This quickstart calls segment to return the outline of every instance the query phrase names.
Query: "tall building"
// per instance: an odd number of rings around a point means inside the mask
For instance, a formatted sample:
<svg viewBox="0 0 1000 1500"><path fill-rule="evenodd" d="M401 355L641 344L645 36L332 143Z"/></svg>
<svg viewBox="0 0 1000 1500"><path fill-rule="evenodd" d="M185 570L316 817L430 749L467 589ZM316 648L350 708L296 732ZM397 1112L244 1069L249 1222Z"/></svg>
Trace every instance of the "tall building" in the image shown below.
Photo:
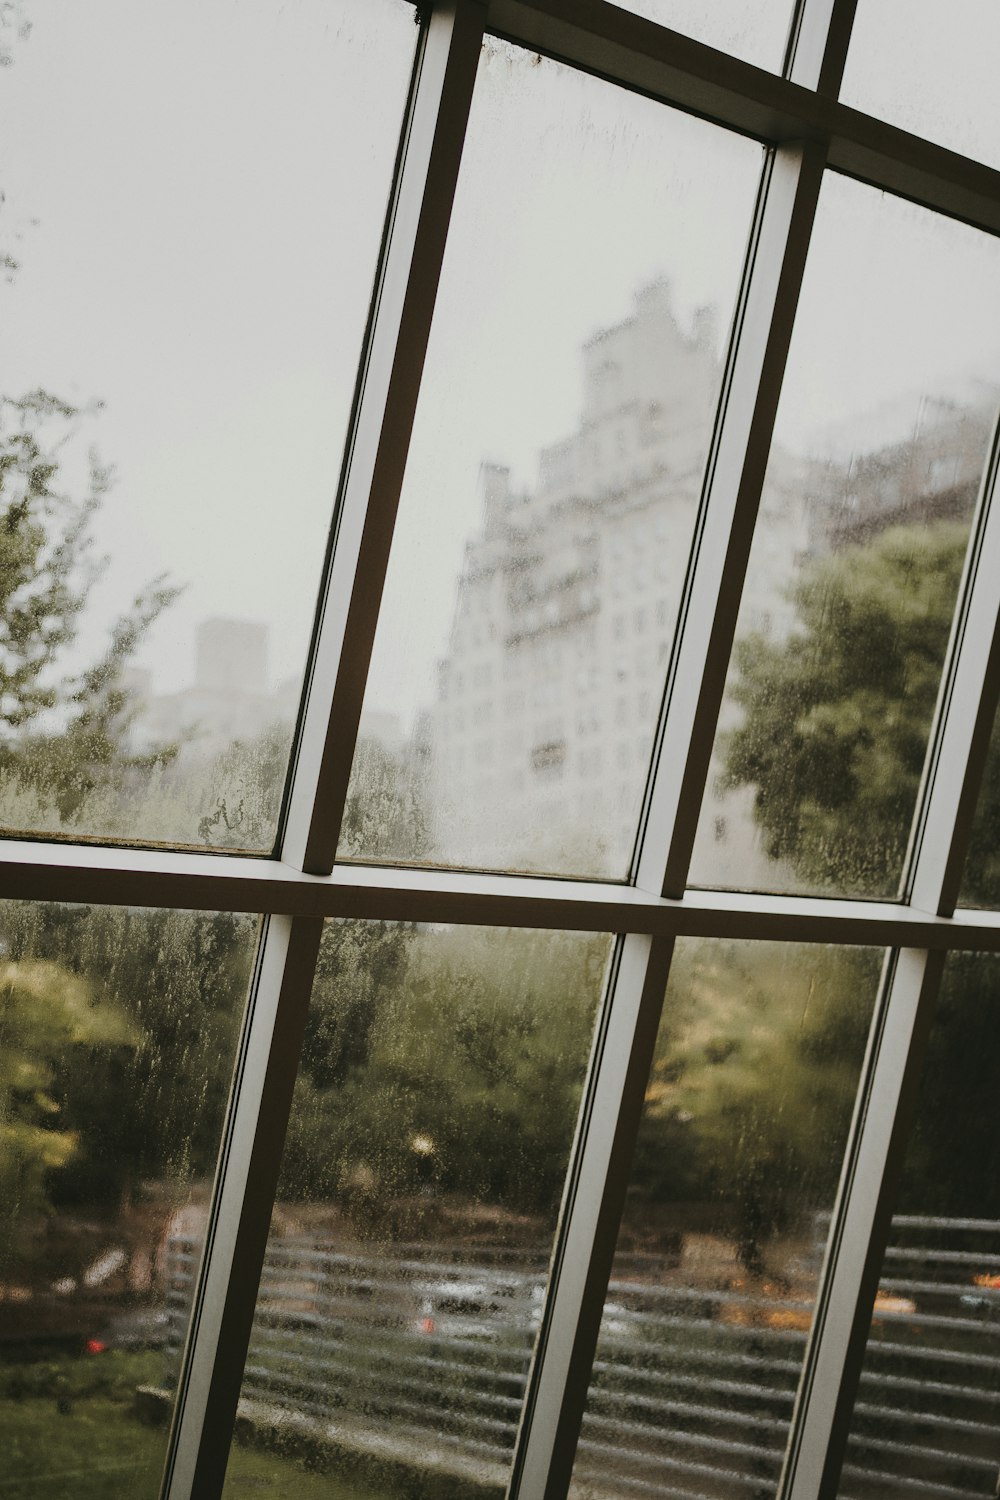
<svg viewBox="0 0 1000 1500"><path fill-rule="evenodd" d="M570 436L542 450L536 488L516 489L506 467L484 463L480 475L482 529L467 543L448 651L439 668L438 697L430 722L430 807L436 851L444 860L624 876L639 812L691 545L720 376L718 338L711 309L701 310L683 327L664 280L639 291L631 317L594 335L582 350L583 395L579 425ZM795 487L770 484L765 521L777 565L806 543L804 511Z"/></svg>

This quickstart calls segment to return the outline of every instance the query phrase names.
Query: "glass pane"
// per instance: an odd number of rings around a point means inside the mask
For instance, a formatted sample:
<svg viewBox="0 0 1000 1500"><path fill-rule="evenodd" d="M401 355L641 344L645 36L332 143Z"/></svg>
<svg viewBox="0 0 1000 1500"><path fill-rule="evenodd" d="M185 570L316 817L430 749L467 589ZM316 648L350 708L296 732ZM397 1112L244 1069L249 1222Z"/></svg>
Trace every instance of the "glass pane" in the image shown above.
<svg viewBox="0 0 1000 1500"><path fill-rule="evenodd" d="M691 871L693 884L883 896L898 889L972 516L997 404L995 332L1000 316L1000 244L989 236L833 175L823 187L741 607L733 659Z"/></svg>
<svg viewBox="0 0 1000 1500"><path fill-rule="evenodd" d="M249 1457L272 1465L274 1488L297 1485L296 1462L346 1475L360 1495L453 1495L464 1484L482 1495L503 1493L540 1310L546 1271L610 940L603 936L338 922L326 928L241 1397L241 1419L225 1491L235 1498Z"/></svg>
<svg viewBox="0 0 1000 1500"><path fill-rule="evenodd" d="M907 1150L902 1181L878 1290L840 1490L846 1500L902 1500L902 1496L953 1500L995 1495L998 1475L996 1434L1000 1395L1000 1152L994 1121L1000 1084L1000 1050L997 1046L997 1008L1000 1003L1000 960L989 955L955 954L948 959L926 1059L915 1127Z"/></svg>
<svg viewBox="0 0 1000 1500"><path fill-rule="evenodd" d="M961 888L960 903L967 906L989 908L1000 905L1000 714L994 722L983 781L980 791Z"/></svg>
<svg viewBox="0 0 1000 1500"><path fill-rule="evenodd" d="M3 141L0 310L4 331L0 426L0 829L268 849L272 844L415 40L412 7L400 0L340 0L335 15L319 0L284 7L262 0L146 7L105 0L80 5L32 0L30 33L12 39L0 105Z"/></svg>
<svg viewBox="0 0 1000 1500"><path fill-rule="evenodd" d="M718 0L707 6L704 0L620 0L622 7L757 65L776 72L782 69L792 10L789 0Z"/></svg>
<svg viewBox="0 0 1000 1500"><path fill-rule="evenodd" d="M579 1497L645 1495L763 1499L775 1493L813 1310L829 1212L835 1195L880 969L880 954L870 950L684 940L675 952L608 1294L574 1476L573 1493Z"/></svg>
<svg viewBox="0 0 1000 1500"><path fill-rule="evenodd" d="M721 361L761 165L759 147L598 80L496 42L487 44L481 64L369 681L341 855L624 877L627 872L646 777L721 373Z"/></svg>
<svg viewBox="0 0 1000 1500"><path fill-rule="evenodd" d="M992 0L950 0L946 7L937 0L859 0L842 90L844 101L904 128L993 165L1000 165L1000 100L996 90L995 62L1000 41L1000 13Z"/></svg>
<svg viewBox="0 0 1000 1500"><path fill-rule="evenodd" d="M196 1265L195 1239L202 1235L256 939L256 919L232 915L2 903L0 907L0 1440L3 1493L47 1500L152 1500L159 1494L179 1342L184 1338L189 1289Z"/></svg>

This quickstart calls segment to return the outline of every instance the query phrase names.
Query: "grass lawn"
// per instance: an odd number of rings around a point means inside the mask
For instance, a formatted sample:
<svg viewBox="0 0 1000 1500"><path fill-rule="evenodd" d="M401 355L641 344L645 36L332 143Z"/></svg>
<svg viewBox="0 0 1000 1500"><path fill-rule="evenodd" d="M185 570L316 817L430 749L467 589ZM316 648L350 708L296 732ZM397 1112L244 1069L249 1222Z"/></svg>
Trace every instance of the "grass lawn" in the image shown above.
<svg viewBox="0 0 1000 1500"><path fill-rule="evenodd" d="M133 1391L140 1383L159 1382L162 1365L160 1354L107 1351L103 1354L0 1367L0 1500L156 1500L168 1436L165 1428L152 1428L137 1421L132 1408ZM236 1445L232 1450L225 1494L238 1498L269 1494L291 1500L389 1500L385 1493L340 1483L334 1474L319 1473L299 1461Z"/></svg>

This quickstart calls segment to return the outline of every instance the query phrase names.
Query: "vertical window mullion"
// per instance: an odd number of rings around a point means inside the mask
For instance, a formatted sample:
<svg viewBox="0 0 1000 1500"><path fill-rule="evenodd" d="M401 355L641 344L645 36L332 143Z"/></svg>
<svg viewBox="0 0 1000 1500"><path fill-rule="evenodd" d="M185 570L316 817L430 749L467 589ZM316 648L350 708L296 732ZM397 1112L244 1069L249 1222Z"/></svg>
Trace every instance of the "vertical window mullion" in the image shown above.
<svg viewBox="0 0 1000 1500"><path fill-rule="evenodd" d="M882 997L874 1020L833 1222L811 1343L804 1368L789 1450L778 1494L782 1500L835 1500L868 1336L871 1315L917 1093L934 1008L944 969L946 953L905 949L887 961Z"/></svg>
<svg viewBox="0 0 1000 1500"><path fill-rule="evenodd" d="M565 1199L548 1308L523 1419L510 1495L558 1500L569 1485L618 1231L673 948L672 942L631 935L621 938L617 964L612 970ZM736 339L723 399L722 435L717 438L715 473L721 487L720 452L725 460L725 479L737 485L743 534L733 540L734 506L724 491L706 507L696 577L705 600L701 624L712 626L716 611L708 606L708 589L715 600L721 567L737 593L746 561L780 381L824 162L823 151L795 147L768 159L736 322ZM661 751L647 820L638 884L657 891L664 886L684 782L669 784L669 762ZM683 693L685 709L697 710L698 685L706 673L706 640L690 638L690 608L674 677L674 694ZM721 660L717 684L720 699L729 649L718 641L722 631L736 627L734 618L716 625L716 647ZM743 464L735 449L754 435L759 448L756 465ZM702 728L708 741L702 774L706 774L713 731ZM782 340L772 333L776 311L781 311ZM732 538L724 559L711 551L725 546L725 532ZM766 382L775 386L773 398L759 389Z"/></svg>
<svg viewBox="0 0 1000 1500"><path fill-rule="evenodd" d="M665 711L638 846L634 880L641 888L676 898L683 896L724 690L742 590L769 453L777 405L825 163L825 149L811 143L780 148L768 159L757 217L751 239L746 283L736 313L735 331L708 468L700 525L680 613L679 635L667 687Z"/></svg>
<svg viewBox="0 0 1000 1500"><path fill-rule="evenodd" d="M669 692L668 745L685 749L659 752L647 808L636 882L645 889L682 894L710 754L781 383L825 161L823 149L812 145L783 148L767 160L709 468L710 479L692 577L681 613L681 635ZM568 1489L646 1087L673 948L672 942L631 935L622 938L611 975L565 1199L549 1301L522 1423L510 1494L555 1499Z"/></svg>
<svg viewBox="0 0 1000 1500"><path fill-rule="evenodd" d="M640 888L680 897L683 893L729 660L737 614L826 156L824 148L811 144L779 148L767 161L713 445L694 561L681 609L679 636L666 697L668 705L643 819L635 871ZM639 1122L674 945L631 935L620 940L617 964L612 970L567 1190L549 1301L522 1423L510 1494L558 1500L568 1490ZM796 22L804 64L792 74L800 82L838 88L855 0L808 0ZM815 68L817 78L797 77L804 67Z"/></svg>
<svg viewBox="0 0 1000 1500"><path fill-rule="evenodd" d="M390 228L347 463L331 566L325 593L296 759L296 784L312 789L289 804L281 858L312 874L327 874L333 867L351 771L369 665L483 35L486 0L449 0L435 7L426 30L395 197L390 212Z"/></svg>
<svg viewBox="0 0 1000 1500"><path fill-rule="evenodd" d="M619 938L593 1054L564 1199L562 1223L553 1263L550 1294L528 1390L509 1493L527 1500L553 1500L565 1494L570 1482L604 1302L655 1043L674 940L631 934Z"/></svg>
<svg viewBox="0 0 1000 1500"><path fill-rule="evenodd" d="M925 773L923 806L916 820L908 885L910 904L941 916L954 915L1000 694L1000 567L1000 495L997 488L1000 469L1000 421L998 417L984 475L963 584L939 700L938 720Z"/></svg>
<svg viewBox="0 0 1000 1500"><path fill-rule="evenodd" d="M858 0L799 0L792 24L784 72L786 77L805 86L826 97L838 98L854 25Z"/></svg>
<svg viewBox="0 0 1000 1500"><path fill-rule="evenodd" d="M406 454L482 38L485 10L481 0L451 0L436 7L422 38L366 353L333 549L289 796L281 859L299 869L327 873L333 864ZM264 922L182 1373L163 1494L166 1500L215 1500L223 1484L323 923L303 916Z"/></svg>
<svg viewBox="0 0 1000 1500"><path fill-rule="evenodd" d="M810 144L777 149L750 246L750 269L739 307L715 438L707 469L702 523L680 613L681 629L666 693L666 709L637 850L636 884L679 899L685 887L716 730L799 295L826 158L822 147ZM839 91L857 0L803 0L797 12L789 49L792 81L834 95Z"/></svg>
<svg viewBox="0 0 1000 1500"><path fill-rule="evenodd" d="M217 1181L184 1355L163 1492L167 1500L212 1500L222 1489L285 1134L323 924L322 917L272 917L264 921L219 1162Z"/></svg>

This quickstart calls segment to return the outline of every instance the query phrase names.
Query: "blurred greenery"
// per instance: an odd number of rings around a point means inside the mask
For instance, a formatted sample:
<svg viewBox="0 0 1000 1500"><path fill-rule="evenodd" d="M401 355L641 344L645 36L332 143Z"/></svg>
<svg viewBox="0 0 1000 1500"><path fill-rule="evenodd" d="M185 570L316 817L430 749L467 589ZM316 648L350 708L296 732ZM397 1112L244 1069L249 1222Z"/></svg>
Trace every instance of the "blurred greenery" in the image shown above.
<svg viewBox="0 0 1000 1500"><path fill-rule="evenodd" d="M715 1205L716 1223L734 1232L738 1256L747 1270L763 1271L765 1242L815 1208L832 1206L877 984L880 955L871 950L716 941L678 943L668 988L633 1171L633 1217L641 1214L643 1202Z"/></svg>
<svg viewBox="0 0 1000 1500"><path fill-rule="evenodd" d="M432 1188L504 1206L514 1213L550 1212L559 1199L609 944L600 936L466 928L423 930L355 923L332 923L327 926L286 1153L282 1197L343 1197L362 1215L388 1211L394 1198Z"/></svg>
<svg viewBox="0 0 1000 1500"><path fill-rule="evenodd" d="M133 1410L137 1386L160 1382L162 1355L108 1350L100 1355L5 1366L0 1373L0 1495L40 1497L44 1500L134 1500L135 1495L153 1496L158 1492L168 1429L141 1424ZM232 1449L227 1476L227 1493L271 1491L300 1500L384 1500L390 1491L371 1485L354 1485L319 1467L317 1461L235 1444Z"/></svg>
<svg viewBox="0 0 1000 1500"><path fill-rule="evenodd" d="M754 633L736 644L736 679L729 692L743 710L743 721L725 739L724 787L752 786L754 815L770 857L786 860L813 885L853 895L893 895L898 885L917 796L968 536L962 522L893 528L865 543L818 559L804 569L793 593L798 625L786 640L774 641Z"/></svg>
<svg viewBox="0 0 1000 1500"><path fill-rule="evenodd" d="M799 623L789 639L776 643L754 634L737 647L734 697L744 711L743 723L726 738L725 784L753 788L753 808L767 851L819 886L857 894L892 895L898 886L918 793L967 541L967 527L951 521L897 528L807 566L793 594ZM924 1070L922 1121L910 1148L901 1198L915 1211L974 1217L1000 1214L1000 1190L987 1126L1000 1093L1000 1053L994 1041L998 967L990 955L954 954L947 964ZM963 900L989 906L1000 894L1000 748L994 733L963 880ZM847 975L854 960L846 953L830 957L832 992L851 993ZM843 982L832 977L839 966L846 971Z"/></svg>

